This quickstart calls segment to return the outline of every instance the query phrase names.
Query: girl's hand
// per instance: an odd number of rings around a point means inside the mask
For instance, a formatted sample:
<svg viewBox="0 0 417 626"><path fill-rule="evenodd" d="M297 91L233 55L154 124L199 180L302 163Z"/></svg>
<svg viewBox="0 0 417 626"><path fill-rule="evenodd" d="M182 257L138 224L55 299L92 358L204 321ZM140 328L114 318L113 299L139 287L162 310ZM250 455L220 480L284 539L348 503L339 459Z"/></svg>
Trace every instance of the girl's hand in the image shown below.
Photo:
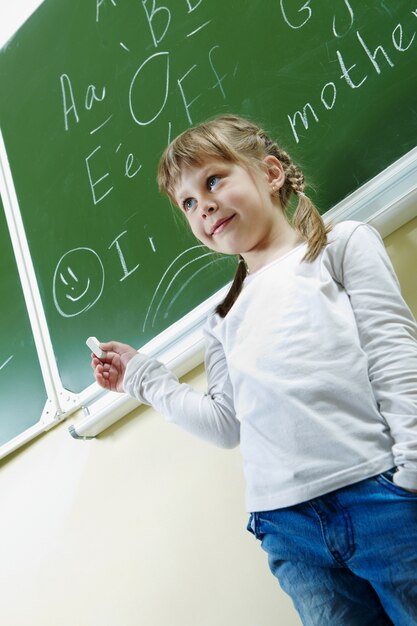
<svg viewBox="0 0 417 626"><path fill-rule="evenodd" d="M111 391L123 392L123 381L127 363L138 353L135 349L128 345L113 341L105 343L101 342L99 347L107 353L102 360L93 354L91 363L97 383L104 388Z"/></svg>

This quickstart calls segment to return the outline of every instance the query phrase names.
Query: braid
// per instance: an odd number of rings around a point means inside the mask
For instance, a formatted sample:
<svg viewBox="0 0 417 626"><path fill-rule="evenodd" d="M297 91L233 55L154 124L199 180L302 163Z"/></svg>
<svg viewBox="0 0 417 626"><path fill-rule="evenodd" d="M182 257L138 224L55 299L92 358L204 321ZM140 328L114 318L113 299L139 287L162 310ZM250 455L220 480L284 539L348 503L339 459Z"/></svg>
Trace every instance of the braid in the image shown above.
<svg viewBox="0 0 417 626"><path fill-rule="evenodd" d="M238 267L232 284L224 300L216 307L215 312L220 315L223 319L227 314L234 303L238 297L242 289L243 283L247 275L247 268L243 258L240 254L239 256Z"/></svg>
<svg viewBox="0 0 417 626"><path fill-rule="evenodd" d="M287 208L292 193L298 194L300 193L304 193L305 182L304 181L304 175L300 169L293 163L289 155L282 149L277 149L277 157L283 166L284 171L286 178L286 184L283 185L281 195L281 201L283 208Z"/></svg>
<svg viewBox="0 0 417 626"><path fill-rule="evenodd" d="M281 148L266 135L264 131L260 130L258 136L262 144L264 151L266 154L275 156L280 162L282 164L286 179L285 183L281 189L280 198L283 208L287 207L292 193L300 194L304 192L305 182L304 175L298 166L295 165L287 152Z"/></svg>
<svg viewBox="0 0 417 626"><path fill-rule="evenodd" d="M304 191L305 187L305 180L304 175L300 168L294 164L291 158L286 151L278 147L262 130L258 135L264 143L266 153L276 156L281 163L285 174L285 180L284 185L280 188L279 193L281 204L285 211L294 192L298 197L298 203L293 216L292 222L292 226L307 243L307 251L303 260L312 261L317 257L321 250L327 243L327 235L331 228L325 225L319 212L309 197L305 195Z"/></svg>

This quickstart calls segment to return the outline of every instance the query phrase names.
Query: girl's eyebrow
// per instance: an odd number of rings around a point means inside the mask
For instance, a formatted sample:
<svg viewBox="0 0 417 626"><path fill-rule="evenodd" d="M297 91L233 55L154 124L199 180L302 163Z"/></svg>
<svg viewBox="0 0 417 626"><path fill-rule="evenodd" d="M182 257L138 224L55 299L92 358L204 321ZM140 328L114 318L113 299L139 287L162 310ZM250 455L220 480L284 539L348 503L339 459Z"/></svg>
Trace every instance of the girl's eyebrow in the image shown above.
<svg viewBox="0 0 417 626"><path fill-rule="evenodd" d="M210 174L214 168L215 170L215 165L213 164L209 164L205 166L198 172L197 178L199 183L203 182L204 184L209 172Z"/></svg>
<svg viewBox="0 0 417 626"><path fill-rule="evenodd" d="M211 172L215 166L214 164L208 164L200 169L199 170L196 175L196 181L198 185L204 185L209 172ZM187 186L183 188L180 188L178 193L176 194L181 203L191 195L187 190Z"/></svg>

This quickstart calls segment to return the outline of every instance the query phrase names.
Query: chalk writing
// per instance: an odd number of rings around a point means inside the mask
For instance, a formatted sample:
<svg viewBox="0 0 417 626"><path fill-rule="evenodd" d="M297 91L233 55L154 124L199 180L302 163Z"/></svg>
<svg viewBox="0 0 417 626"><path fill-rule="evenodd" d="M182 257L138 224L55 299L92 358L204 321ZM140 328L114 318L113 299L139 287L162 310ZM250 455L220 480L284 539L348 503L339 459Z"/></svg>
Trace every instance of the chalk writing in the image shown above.
<svg viewBox="0 0 417 626"><path fill-rule="evenodd" d="M301 22L295 23L289 19L287 13L285 6L286 4L284 0L280 0L280 4L282 15L285 21L289 27L293 29L297 29L301 28L308 22L312 15L312 10L310 6L310 0L308 0L299 8L297 12L301 14Z"/></svg>
<svg viewBox="0 0 417 626"><path fill-rule="evenodd" d="M112 190L114 186L105 185L105 189L102 190L101 195L97 196L96 193L96 187L109 176L109 172L105 171L103 175L98 178L93 177L90 164L90 160L95 154L99 152L102 148L101 146L97 146L90 155L89 154L85 160L88 174L88 177L93 198L93 201L95 205L105 198Z"/></svg>
<svg viewBox="0 0 417 626"><path fill-rule="evenodd" d="M192 104L193 104L200 98L201 94L197 94L191 101L187 101L187 99L182 83L187 77L197 66L196 64L192 65L183 76L177 80L178 86L180 90L184 105L188 121L192 125L192 119L189 111Z"/></svg>
<svg viewBox="0 0 417 626"><path fill-rule="evenodd" d="M106 3L106 0L96 0L96 22L99 22L100 16L100 10L102 6ZM115 7L117 6L116 1L117 0L107 0Z"/></svg>
<svg viewBox="0 0 417 626"><path fill-rule="evenodd" d="M118 255L122 268L123 272L123 276L118 280L123 281L129 276L133 273L139 268L139 264L130 270L128 270L127 265L124 254L120 245L119 239L125 235L126 235L127 231L124 231L118 235L114 241L110 244L109 249L114 245L115 245Z"/></svg>
<svg viewBox="0 0 417 626"><path fill-rule="evenodd" d="M84 247L79 247L66 252L59 261L56 267L53 278L53 300L56 308L63 317L74 317L88 310L98 301L102 294L104 286L104 268L100 258L96 252L90 248Z"/></svg>
<svg viewBox="0 0 417 626"><path fill-rule="evenodd" d="M190 13L192 12L199 7L202 1L203 0L198 0L193 4L190 0L186 0L186 2L188 6L188 13Z"/></svg>
<svg viewBox="0 0 417 626"><path fill-rule="evenodd" d="M140 163L132 173L132 168L134 165L134 155L131 153L129 153L126 160L125 169L125 176L129 178L133 178L140 171L142 167L142 163L141 165Z"/></svg>
<svg viewBox="0 0 417 626"><path fill-rule="evenodd" d="M215 67L214 66L212 59L212 55L214 50L219 48L221 46L217 45L214 45L209 51L209 58L210 66L213 72L216 77L216 81L212 88L213 89L217 87L219 88L221 92L224 99L226 98L226 95L222 84L227 75L227 74L224 75L220 78Z"/></svg>
<svg viewBox="0 0 417 626"><path fill-rule="evenodd" d="M151 301L148 307L143 323L142 332L144 332L148 321L149 316L159 294L159 290L162 289L163 282L179 259L191 252L194 254L193 250L204 249L206 248L203 245L199 244L186 249L182 252L176 257L174 259L167 268L161 278L152 297ZM164 293L165 295L167 288Z"/></svg>
<svg viewBox="0 0 417 626"><path fill-rule="evenodd" d="M0 371L13 359L14 355L12 355L8 357L5 362L3 362L0 366Z"/></svg>
<svg viewBox="0 0 417 626"><path fill-rule="evenodd" d="M154 327L156 319L164 301L170 289L174 284L179 275L182 274L189 265L194 264L198 261L203 258L209 257L213 257L213 252L209 251L192 259L192 260L185 263L179 268L169 282L168 285L160 298L159 302L156 308L152 321L152 327Z"/></svg>
<svg viewBox="0 0 417 626"><path fill-rule="evenodd" d="M227 257L214 257L208 262L210 263L205 263L197 270L186 280L181 279L181 286L175 288L175 295L171 297L171 299L164 309L163 319L168 319L173 307L177 301L183 294L187 289L192 281L193 281L203 272L209 267L215 264L228 262Z"/></svg>
<svg viewBox="0 0 417 626"><path fill-rule="evenodd" d="M91 135L98 131L99 130L103 127L112 119L112 115L110 115L105 121L96 128L91 131L90 132Z"/></svg>
<svg viewBox="0 0 417 626"><path fill-rule="evenodd" d="M143 126L149 125L156 120L164 108L167 101L169 88L169 52L158 52L147 58L140 66L136 72L131 82L129 92L129 106L132 117L137 124ZM141 73L150 62L152 62L151 74L149 74L149 80L154 79L155 73L158 73L158 64L163 66L163 70L162 74L163 78L160 102L157 103L158 110L148 120L140 119L138 110L140 102L145 99L140 97L141 93L139 80L141 77ZM142 89L142 94L148 92L146 84ZM140 93L137 95L137 90Z"/></svg>
<svg viewBox="0 0 417 626"><path fill-rule="evenodd" d="M61 88L63 101L64 111L64 119L65 129L68 130L68 117L70 112L72 111L75 117L76 122L78 123L79 119L75 103L71 82L67 74L62 74L60 77ZM71 101L71 105L68 106L67 98Z"/></svg>
<svg viewBox="0 0 417 626"><path fill-rule="evenodd" d="M280 0L280 5L282 16L286 24L292 29L297 30L305 26L313 16L313 8L311 5L311 0L309 0L296 9L297 16L290 18L288 15L288 9L294 8L293 0ZM349 18L348 26L344 30L344 32L340 32L337 26L338 18L334 14L332 24L332 30L335 37L342 37L347 34L354 22L354 13L349 0L339 0L339 3L335 3L334 9L337 9L341 2L347 10Z"/></svg>
<svg viewBox="0 0 417 626"><path fill-rule="evenodd" d="M203 24L198 27L189 33L188 32L187 37L191 37L192 36L203 29L206 26L211 23L211 20L208 20Z"/></svg>
<svg viewBox="0 0 417 626"><path fill-rule="evenodd" d="M141 0L140 4L152 46L156 51L140 59L128 82L127 105L132 121L140 128L150 127L157 122L164 112L169 97L179 97L187 122L193 124L193 107L203 96L201 88L193 92L192 76L209 72L214 77L214 81L205 88L218 91L220 100L226 100L228 73L221 70L221 48L219 43L213 42L206 52L207 68L200 63L191 63L171 77L171 52L165 43L175 18L175 11L157 0ZM62 72L59 78L65 132L69 132L79 124L89 124L89 134L92 138L100 133L100 141L84 155L85 169L93 207L104 203L114 193L120 177L115 173L111 153L122 155L125 179L133 180L143 168L142 158L128 148L126 136L114 144L113 148L107 144L105 137L108 128L115 124L114 113L108 107L113 100L109 95L109 86L103 81L83 85L71 78L69 72ZM122 230L111 241L107 248L108 254L102 257L91 247L74 248L63 254L56 267L53 280L53 294L55 306L63 317L73 317L85 312L97 303L104 289L104 267L116 259L121 272L118 280L122 283L142 270L142 263L135 259L129 241L128 231ZM168 267L152 298L144 325L145 327L153 306L151 325L153 326L163 303L169 299L172 287L185 268L213 254L207 251L177 267L185 255L194 254L196 246L181 252ZM114 0L96 0L96 23L108 18L112 9L120 10L119 4ZM199 33L209 29L214 20L205 18L184 33L185 39L196 38ZM197 14L202 0L184 0L188 14ZM132 53L132 45L122 34L115 43L123 52ZM149 247L153 254L157 253L154 237L148 235ZM171 140L172 122L168 121L168 144ZM197 276L213 260L193 272ZM176 290L175 302L182 290ZM170 281L162 289L165 278ZM235 62L234 77L238 67ZM187 277L186 284L193 278Z"/></svg>
<svg viewBox="0 0 417 626"><path fill-rule="evenodd" d="M68 68L59 75L64 129L69 134L87 126L92 142L83 156L90 205L101 209L104 220L121 186L131 185L132 195L138 198L138 225L141 218L141 186L155 173L147 170L146 152L152 147L146 141L155 127L169 144L177 126L192 125L199 115L208 94L215 99L220 110L226 105L231 83L248 75L247 62L224 52L222 42L212 38L210 45L204 44L209 34L217 36L216 17L200 9L204 4L202 0L182 0L174 3L168 0L141 0L136 5L142 30L139 44L130 32L115 32L113 46L120 58L117 72L123 72L122 87L118 88L102 74L96 81L94 74L82 83ZM291 110L283 110L282 115L295 143L299 143L312 127L316 126L338 106L346 92L359 93L366 86L395 70L399 57L413 47L416 31L405 23L394 23L386 35L371 34L361 28L360 7L351 0L336 0L326 8L312 0L279 0L275 9L282 29L291 33L291 38L301 37L324 24L328 66L323 62L318 66L316 83L309 82L309 92L301 97L302 80L296 93L302 100ZM162 263L165 244L154 238L152 231L144 233L136 245L136 237L124 229L126 220L109 237L103 253L87 248L72 249L61 258L54 276L55 303L60 314L68 317L86 312L99 301L104 285L104 267L121 284L132 284L147 272L146 263L161 263L161 278L157 281L141 324L142 332L148 332L167 318L192 281L197 280L207 268L221 260L202 246L196 245L179 252L172 261ZM126 9L114 0L96 0L96 22L112 21L110 16ZM182 44L194 45L197 53L179 61L177 50L172 44L180 39ZM134 127L134 139L124 130L114 137L114 129L122 128L118 113ZM94 261L81 266L77 255L88 251ZM245 105L250 97L250 90L246 84L240 96ZM187 24L183 19L185 11L192 17ZM120 103L120 111L112 110L115 102ZM407 15L417 16L417 8ZM94 267L92 275L88 267Z"/></svg>
<svg viewBox="0 0 417 626"><path fill-rule="evenodd" d="M151 0L151 9L149 12L148 5L149 4L148 0L142 0L142 4L147 18L149 27L155 47L158 47L159 43L163 40L168 30L171 20L171 12L166 6L162 6L156 7L156 0ZM154 24L154 20L156 16L161 17L163 15L162 19L159 20L159 24L162 24L163 29L159 36L155 33ZM165 17L165 23L163 18Z"/></svg>
<svg viewBox="0 0 417 626"><path fill-rule="evenodd" d="M95 102L100 102L104 100L106 93L106 89L104 86L102 89L101 95L97 94L97 89L95 85L89 85L86 90L85 103L85 107L87 110L91 110Z"/></svg>
<svg viewBox="0 0 417 626"><path fill-rule="evenodd" d="M72 84L69 75L64 73L60 77L61 89L64 111L64 124L67 131L69 130L69 115L71 111L75 118L77 124L79 121L79 116L77 110ZM106 95L106 88L102 87L101 94L97 94L97 87L94 85L88 85L86 90L85 99L85 109L91 111L95 102L102 102Z"/></svg>
<svg viewBox="0 0 417 626"><path fill-rule="evenodd" d="M171 67L169 50L158 50L141 61L130 80L128 94L129 111L134 123L140 127L152 126L164 112L171 90ZM98 121L94 120L89 131L90 136L104 132L105 128L113 124L113 113L108 110L108 87L104 84L99 85L93 82L83 87L73 82L68 72L63 72L59 77L63 111L64 130L70 132L71 128L83 121L86 114L92 114L95 110L105 112ZM117 177L113 176L110 149L101 142L91 148L84 157L85 167L93 205L97 206L114 192ZM155 0L141 0L141 5L154 49L158 48L168 35L173 19L172 10ZM179 75L175 77L178 91L188 123L193 124L193 106L203 95L200 89L194 93L190 79L203 69L194 62ZM217 55L221 55L220 44L213 44L207 52L208 65L216 81L208 89L218 90L221 99L225 100L227 95L226 89L227 73L219 71ZM124 177L133 180L142 169L142 159L127 149L124 164ZM119 8L115 0L96 0L96 23L102 19L106 6ZM213 20L207 19L184 35L188 38L209 27ZM187 12L193 14L202 2L186 2ZM124 51L130 52L131 46L119 39L118 44ZM172 124L168 121L168 143L171 139ZM116 155L120 150L123 142L119 142L115 150Z"/></svg>
<svg viewBox="0 0 417 626"><path fill-rule="evenodd" d="M349 18L349 22L347 27L342 34L337 27L336 20L336 16L333 17L333 23L332 28L334 36L339 38L347 34L353 25L354 23L354 13L352 8L348 0L344 0L348 12Z"/></svg>
<svg viewBox="0 0 417 626"><path fill-rule="evenodd" d="M354 90L360 89L369 78L369 71L374 70L379 77L383 72L395 67L394 54L403 53L409 50L415 40L416 32L406 35L404 33L403 25L399 23L393 29L391 35L391 42L393 50L387 51L387 44L384 46L380 44L375 47L370 46L359 30L355 34L363 54L364 65L359 67L358 63L348 63L347 54L338 49L335 54L341 73L335 80L326 82L321 88L319 94L319 103L308 101L299 109L287 116L294 139L298 144L300 140L299 128L301 123L304 130L308 130L312 121L319 123L320 118L317 112L317 106L323 105L325 111L330 111L335 106L338 94L338 88L335 81L340 80L344 81L348 87ZM354 15L351 11L351 22L353 23ZM303 10L310 7L303 4ZM351 10L350 4L346 2L347 7Z"/></svg>

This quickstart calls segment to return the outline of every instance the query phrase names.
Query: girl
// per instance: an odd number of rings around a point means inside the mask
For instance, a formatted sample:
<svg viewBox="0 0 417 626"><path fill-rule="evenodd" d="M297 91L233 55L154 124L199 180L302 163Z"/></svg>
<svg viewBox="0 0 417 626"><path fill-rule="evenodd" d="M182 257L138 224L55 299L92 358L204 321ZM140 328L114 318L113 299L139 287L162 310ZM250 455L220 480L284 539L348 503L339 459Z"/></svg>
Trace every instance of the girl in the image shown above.
<svg viewBox="0 0 417 626"><path fill-rule="evenodd" d="M350 221L328 228L304 192L304 175L289 157L255 124L235 116L223 116L185 131L169 145L159 163L158 185L183 212L195 236L213 251L238 255L237 275L227 296L206 323L208 393L202 395L181 382L160 363L117 341L100 344L107 354L105 359L91 358L97 382L105 388L128 393L164 414L168 420L215 444L228 448L241 444L247 489L246 502L250 517L248 526L269 556L270 568L294 603L305 625L334 626L417 625L417 326L401 295L397 280L378 233L366 224ZM291 224L285 214L293 193L299 198Z"/></svg>

